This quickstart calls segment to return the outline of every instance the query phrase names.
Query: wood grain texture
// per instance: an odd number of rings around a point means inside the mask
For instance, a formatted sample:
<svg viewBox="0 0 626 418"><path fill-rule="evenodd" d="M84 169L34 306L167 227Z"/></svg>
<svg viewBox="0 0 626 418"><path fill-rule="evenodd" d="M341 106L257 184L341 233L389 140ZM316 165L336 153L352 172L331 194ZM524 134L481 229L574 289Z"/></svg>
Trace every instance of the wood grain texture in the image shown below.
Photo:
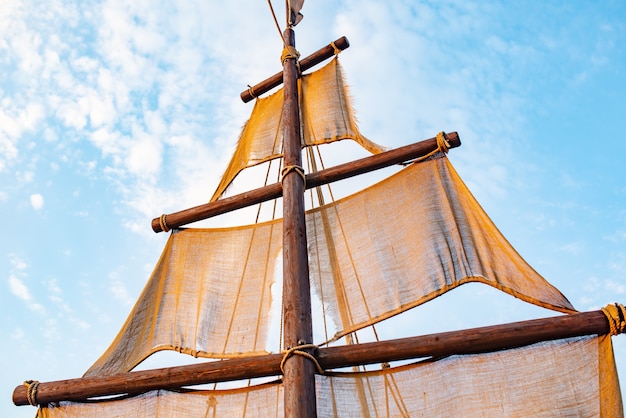
<svg viewBox="0 0 626 418"><path fill-rule="evenodd" d="M283 83L283 72L280 72L240 93L241 100L246 103L276 87ZM300 71L303 72L311 68L336 54L335 53L335 49L329 44L308 56L300 60ZM344 50L349 47L349 43L346 37L344 36L334 41L334 44L338 51Z"/></svg>
<svg viewBox="0 0 626 418"><path fill-rule="evenodd" d="M360 159L306 175L306 181L305 188L308 189L376 170L422 157L437 149L437 143L436 138L430 138L419 142ZM284 194L281 183L276 183L243 193L166 215L166 221L171 230L188 224L280 197ZM445 134L451 148L459 147L461 142L457 131ZM163 232L158 217L152 220L151 225L154 232Z"/></svg>
<svg viewBox="0 0 626 418"><path fill-rule="evenodd" d="M330 369L418 358L435 358L457 354L473 354L520 347L544 341L588 335L603 335L609 333L609 323L603 311L594 311L491 326L355 345L324 348L318 349L315 354L323 369ZM280 375L281 353L158 369L125 373L111 376L73 379L40 383L37 398L40 404L64 400L79 401L95 397L125 394L135 394L157 389L177 389L185 386ZM14 405L28 405L25 386L19 385L13 392Z"/></svg>

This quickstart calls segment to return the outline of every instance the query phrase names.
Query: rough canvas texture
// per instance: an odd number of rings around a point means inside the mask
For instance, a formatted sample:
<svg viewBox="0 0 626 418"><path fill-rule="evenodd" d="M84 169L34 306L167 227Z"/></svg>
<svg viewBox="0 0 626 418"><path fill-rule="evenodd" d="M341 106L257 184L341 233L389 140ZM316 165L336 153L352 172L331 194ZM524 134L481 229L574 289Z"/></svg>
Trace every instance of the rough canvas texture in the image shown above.
<svg viewBox="0 0 626 418"><path fill-rule="evenodd" d="M359 193L309 212L306 216L311 284L336 328L338 337L414 307L466 282L482 282L528 302L558 311L573 312L573 308L564 296L537 273L520 257L495 227L456 174L445 157L411 165L386 180ZM158 264L132 312L112 345L89 370L85 376L105 375L129 371L149 355L160 350L174 350L195 356L225 358L266 353L271 300L270 286L275 278L278 257L282 250L282 221L275 221L251 226L219 229L184 229L173 233Z"/></svg>
<svg viewBox="0 0 626 418"><path fill-rule="evenodd" d="M305 75L299 80L300 116L303 146L308 146L346 139L352 139L372 153L379 153L385 149L375 144L360 134L353 111L338 59L333 59L329 64L310 74ZM211 200L217 200L241 170L282 156L283 132L282 118L283 90L279 89L275 94L256 100L251 116L244 127L232 158Z"/></svg>
<svg viewBox="0 0 626 418"><path fill-rule="evenodd" d="M452 356L441 360L370 372L333 374L316 377L317 410L319 417L523 417L623 417L623 408L609 336L588 336L541 343L516 349L476 355ZM64 402L40 409L40 416L47 418L84 417L223 417L283 417L282 388L280 384L268 384L239 390L182 393L163 391L154 391L130 399L93 403Z"/></svg>
<svg viewBox="0 0 626 418"><path fill-rule="evenodd" d="M271 299L270 287L274 280L274 270L282 241L281 222L271 222L252 226L223 229L186 229L173 232L153 273L122 329L110 347L88 371L85 376L107 375L128 371L151 354L160 350L174 350L195 356L210 357L236 357L244 353L248 355L265 354L268 322Z"/></svg>
<svg viewBox="0 0 626 418"><path fill-rule="evenodd" d="M546 308L564 312L573 312L574 308L563 295L536 272L512 247L491 221L451 166L447 158L443 157L414 164L391 177L359 193L307 213L307 228L311 284L339 327L337 337L389 317L430 300L466 282L482 282L523 300Z"/></svg>

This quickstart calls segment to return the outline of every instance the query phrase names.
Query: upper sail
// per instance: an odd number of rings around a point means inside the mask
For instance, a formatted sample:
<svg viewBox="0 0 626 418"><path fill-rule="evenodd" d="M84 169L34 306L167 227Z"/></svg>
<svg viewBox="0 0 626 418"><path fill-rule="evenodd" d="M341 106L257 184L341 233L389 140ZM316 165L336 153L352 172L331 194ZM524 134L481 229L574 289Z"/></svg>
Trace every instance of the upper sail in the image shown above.
<svg viewBox="0 0 626 418"><path fill-rule="evenodd" d="M362 135L358 129L339 61L336 57L328 64L315 72L304 75L299 79L300 118L303 146L311 146L346 139L354 140L370 152L375 154L385 150ZM211 200L217 200L237 175L244 169L282 156L283 132L282 118L283 90L281 89L267 97L257 99L250 117L243 129L234 154Z"/></svg>
<svg viewBox="0 0 626 418"><path fill-rule="evenodd" d="M499 232L455 172L447 158L441 157L411 165L383 181L356 194L307 212L306 217L310 278L311 285L335 324L338 337L375 323L423 303L467 282L482 282L528 302L561 312L573 312L574 308L564 296L528 265ZM174 232L151 278L122 330L110 348L88 372L89 376L112 374L128 371L153 352L164 349L176 350L197 356L220 357L260 354L265 351L270 318L271 292L277 261L282 248L282 221L277 221L234 228L212 229L189 229Z"/></svg>

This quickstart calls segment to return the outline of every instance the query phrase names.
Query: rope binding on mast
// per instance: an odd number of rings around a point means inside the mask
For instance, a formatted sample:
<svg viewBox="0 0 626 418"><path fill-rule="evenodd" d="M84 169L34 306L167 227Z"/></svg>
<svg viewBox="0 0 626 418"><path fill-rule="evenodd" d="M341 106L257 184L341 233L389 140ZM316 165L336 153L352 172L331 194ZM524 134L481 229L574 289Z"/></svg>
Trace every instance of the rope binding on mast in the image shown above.
<svg viewBox="0 0 626 418"><path fill-rule="evenodd" d="M309 349L313 349L317 350L318 346L314 344L303 344L295 347L289 348L283 351L283 357L281 361L280 369L284 376L284 365L287 359L293 355L299 355L311 360L314 364L319 374L323 375L325 372L319 363L316 357L309 353L302 350Z"/></svg>
<svg viewBox="0 0 626 418"><path fill-rule="evenodd" d="M306 176L303 167L295 165L291 165L289 166L285 166L281 171L281 184L286 175L293 171L297 172L300 176L305 184L306 184Z"/></svg>

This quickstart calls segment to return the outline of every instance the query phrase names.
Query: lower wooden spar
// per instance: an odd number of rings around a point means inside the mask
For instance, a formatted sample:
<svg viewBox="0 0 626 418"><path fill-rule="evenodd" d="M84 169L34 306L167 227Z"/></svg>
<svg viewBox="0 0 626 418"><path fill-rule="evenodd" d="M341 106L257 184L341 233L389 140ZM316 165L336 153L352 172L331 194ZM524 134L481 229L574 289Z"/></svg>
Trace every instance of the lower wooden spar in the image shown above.
<svg viewBox="0 0 626 418"><path fill-rule="evenodd" d="M540 342L587 335L604 335L610 332L609 322L602 310L588 312L442 333L370 343L323 348L319 348L315 354L320 366L326 370L353 366L420 358L439 357L460 354L474 354L520 347ZM198 364L125 373L109 376L73 379L39 383L36 395L37 404L43 404L65 400L81 401L96 397L141 393L158 389L177 389L187 386L280 375L281 353L268 355L209 362ZM13 401L15 405L28 405L27 390L23 384L13 391Z"/></svg>

